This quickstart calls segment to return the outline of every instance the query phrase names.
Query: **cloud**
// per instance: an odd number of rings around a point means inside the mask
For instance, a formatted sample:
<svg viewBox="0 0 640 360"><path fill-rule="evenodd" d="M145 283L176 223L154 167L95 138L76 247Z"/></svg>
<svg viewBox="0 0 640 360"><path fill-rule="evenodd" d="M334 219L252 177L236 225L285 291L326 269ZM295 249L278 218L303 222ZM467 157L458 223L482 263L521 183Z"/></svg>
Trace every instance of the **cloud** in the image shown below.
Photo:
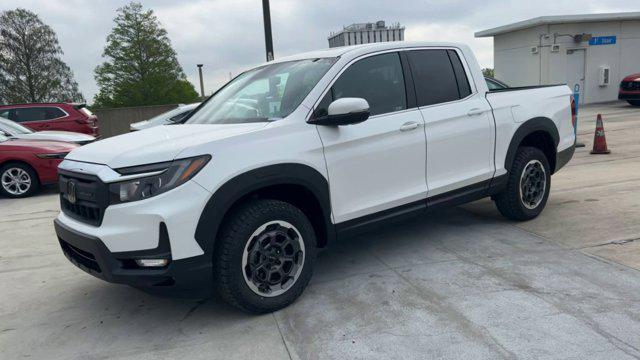
<svg viewBox="0 0 640 360"><path fill-rule="evenodd" d="M406 40L453 41L467 43L475 51L481 66L493 66L492 39L474 39L473 32L538 16L549 15L625 11L640 11L640 3L636 0L582 0L578 9L575 0L539 0L535 1L513 0L401 0L391 2L387 0L271 0L271 11L275 57L327 47L327 34L352 23L384 20L388 23L399 22L406 27ZM210 93L227 81L229 77L264 61L265 57L261 0L142 0L143 7L153 9L162 25L166 28L180 62L189 80L199 89L196 64L204 63L205 91ZM72 69L85 97L90 100L98 90L93 77L93 69L103 61L101 57L106 38L112 27L116 9L126 4L126 0L97 1L93 0L1 0L0 11L21 7L35 12L56 31L64 53L64 59Z"/></svg>

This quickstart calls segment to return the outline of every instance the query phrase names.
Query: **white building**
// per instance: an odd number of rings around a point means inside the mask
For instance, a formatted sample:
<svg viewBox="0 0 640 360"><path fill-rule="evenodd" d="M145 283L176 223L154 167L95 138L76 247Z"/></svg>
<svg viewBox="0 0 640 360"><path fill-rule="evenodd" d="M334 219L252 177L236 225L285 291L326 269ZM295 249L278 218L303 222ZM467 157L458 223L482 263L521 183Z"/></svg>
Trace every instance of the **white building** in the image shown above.
<svg viewBox="0 0 640 360"><path fill-rule="evenodd" d="M577 84L581 88L581 103L591 103L611 101L617 99L619 83L625 76L640 72L640 12L555 16L545 16L477 32L475 37L494 37L494 59L495 77L511 86L520 86L565 83L572 88Z"/></svg>
<svg viewBox="0 0 640 360"><path fill-rule="evenodd" d="M404 28L397 23L390 26L386 26L384 21L378 21L374 23L355 23L345 27L340 31L329 35L328 40L330 48L342 46L393 41L404 41Z"/></svg>

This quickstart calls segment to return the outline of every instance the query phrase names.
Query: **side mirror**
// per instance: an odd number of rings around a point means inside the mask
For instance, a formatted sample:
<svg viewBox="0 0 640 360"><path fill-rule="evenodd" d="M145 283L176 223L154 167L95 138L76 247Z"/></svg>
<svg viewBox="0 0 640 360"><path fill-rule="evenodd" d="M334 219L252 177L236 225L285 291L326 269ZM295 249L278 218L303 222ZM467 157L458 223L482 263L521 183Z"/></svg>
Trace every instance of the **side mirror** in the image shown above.
<svg viewBox="0 0 640 360"><path fill-rule="evenodd" d="M334 101L328 106L328 115L309 120L309 123L314 124L328 126L335 126L356 124L366 121L370 115L369 104L364 98L342 98Z"/></svg>

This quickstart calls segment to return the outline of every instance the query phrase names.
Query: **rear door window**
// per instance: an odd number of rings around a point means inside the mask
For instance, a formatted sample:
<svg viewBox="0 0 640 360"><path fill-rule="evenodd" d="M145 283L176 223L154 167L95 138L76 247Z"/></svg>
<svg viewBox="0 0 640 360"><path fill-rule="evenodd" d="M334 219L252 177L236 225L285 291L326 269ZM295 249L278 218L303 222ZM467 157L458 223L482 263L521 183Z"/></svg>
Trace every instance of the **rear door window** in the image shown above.
<svg viewBox="0 0 640 360"><path fill-rule="evenodd" d="M453 65L446 50L413 50L407 52L408 57L414 80L417 97L418 106L425 106L453 101L460 99L460 93Z"/></svg>
<svg viewBox="0 0 640 360"><path fill-rule="evenodd" d="M65 112L59 108L55 107L46 107L45 110L45 120L48 120L60 118L66 116Z"/></svg>
<svg viewBox="0 0 640 360"><path fill-rule="evenodd" d="M465 98L471 94L471 90L466 72L458 55L454 50L447 50L450 60L452 64L458 85L459 95L461 99Z"/></svg>
<svg viewBox="0 0 640 360"><path fill-rule="evenodd" d="M22 122L37 121L41 121L46 119L46 109L41 107L31 107L29 108L17 108L13 110L11 120L21 123Z"/></svg>
<svg viewBox="0 0 640 360"><path fill-rule="evenodd" d="M10 110L8 118L13 121L20 122L41 121L54 119L66 116L66 113L60 109L56 107L29 107L25 108L17 108Z"/></svg>

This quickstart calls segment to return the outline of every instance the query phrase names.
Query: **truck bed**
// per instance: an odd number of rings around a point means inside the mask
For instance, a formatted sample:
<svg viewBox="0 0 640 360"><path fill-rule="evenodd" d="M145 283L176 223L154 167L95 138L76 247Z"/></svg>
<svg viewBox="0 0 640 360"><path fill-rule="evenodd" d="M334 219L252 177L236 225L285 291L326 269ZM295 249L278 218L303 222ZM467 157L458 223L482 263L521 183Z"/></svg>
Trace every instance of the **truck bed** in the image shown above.
<svg viewBox="0 0 640 360"><path fill-rule="evenodd" d="M568 148L574 144L575 140L570 106L572 93L569 87L565 85L543 85L541 86L530 86L510 88L486 92L486 98L492 108L496 129L495 146L495 155L496 175L506 174L505 163L506 155L512 138L515 132L523 123L535 118L546 118L552 121L556 126L558 134L557 152Z"/></svg>
<svg viewBox="0 0 640 360"><path fill-rule="evenodd" d="M514 87L510 87L501 89L489 90L489 93L507 92L524 90L528 90L542 88L551 87L562 86L566 86L566 84L553 84L549 85L534 85L528 86Z"/></svg>

